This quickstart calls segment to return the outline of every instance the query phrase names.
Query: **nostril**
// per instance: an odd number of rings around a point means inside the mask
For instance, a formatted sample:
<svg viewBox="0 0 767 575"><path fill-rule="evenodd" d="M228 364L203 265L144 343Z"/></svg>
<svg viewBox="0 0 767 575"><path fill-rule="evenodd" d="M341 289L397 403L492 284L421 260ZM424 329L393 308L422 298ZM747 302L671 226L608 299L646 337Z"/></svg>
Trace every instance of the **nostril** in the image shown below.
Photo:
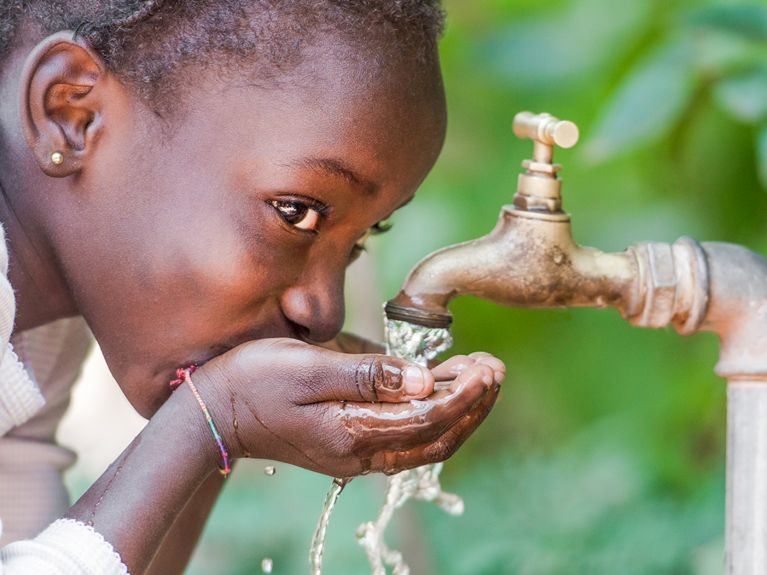
<svg viewBox="0 0 767 575"><path fill-rule="evenodd" d="M315 343L327 342L335 337L340 331L343 325L344 311L342 289L332 290L327 287L325 282L319 282L310 289L302 287L295 287L286 291L280 299L280 306L284 316L289 322L295 337Z"/></svg>
<svg viewBox="0 0 767 575"><path fill-rule="evenodd" d="M319 345L330 341L340 333L340 329L330 328L326 328L326 326L318 325L315 330L301 325L296 325L295 332L297 338L312 344Z"/></svg>
<svg viewBox="0 0 767 575"><path fill-rule="evenodd" d="M295 322L288 319L289 324L294 338L306 341L311 341L310 333L311 335L310 329L303 325Z"/></svg>

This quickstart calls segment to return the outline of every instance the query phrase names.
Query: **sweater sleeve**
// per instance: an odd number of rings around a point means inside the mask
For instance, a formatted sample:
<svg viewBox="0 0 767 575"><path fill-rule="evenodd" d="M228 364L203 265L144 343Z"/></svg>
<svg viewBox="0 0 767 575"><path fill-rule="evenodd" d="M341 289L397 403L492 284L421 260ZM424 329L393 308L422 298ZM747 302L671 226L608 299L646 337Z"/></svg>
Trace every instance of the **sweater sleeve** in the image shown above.
<svg viewBox="0 0 767 575"><path fill-rule="evenodd" d="M71 519L61 519L53 523L36 538L12 543L0 550L0 575L128 575L127 569L114 549L104 538L91 527Z"/></svg>
<svg viewBox="0 0 767 575"><path fill-rule="evenodd" d="M8 276L8 252L6 247L4 229L0 225L0 436L4 435L11 429L27 421L44 405L45 401L37 385L33 382L15 353L10 343L15 317L15 298Z"/></svg>
<svg viewBox="0 0 767 575"><path fill-rule="evenodd" d="M128 575L127 569L111 545L91 527L73 520L59 519L51 524L35 538L13 542L0 549L0 575ZM8 254L5 242L5 232L0 224L0 437L6 436L9 431L30 420L45 404L45 399L14 351L10 342L15 316L15 298L8 276Z"/></svg>
<svg viewBox="0 0 767 575"><path fill-rule="evenodd" d="M0 345L4 344L0 349L0 436L5 435L9 430L26 422L45 405L45 401L38 387L31 379L8 341L10 334L6 337L2 323L2 312L0 312ZM0 309L6 304L0 296ZM0 285L0 293L3 289ZM0 281L2 285L4 278Z"/></svg>

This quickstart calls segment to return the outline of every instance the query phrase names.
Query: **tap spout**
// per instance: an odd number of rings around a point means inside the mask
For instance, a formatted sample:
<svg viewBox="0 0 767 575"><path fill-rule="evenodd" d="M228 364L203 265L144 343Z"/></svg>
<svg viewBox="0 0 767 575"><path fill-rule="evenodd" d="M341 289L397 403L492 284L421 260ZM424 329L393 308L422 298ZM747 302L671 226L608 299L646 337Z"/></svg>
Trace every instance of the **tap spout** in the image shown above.
<svg viewBox="0 0 767 575"><path fill-rule="evenodd" d="M565 213L533 212L519 209L515 206L504 206L494 229L486 236L439 250L426 257L411 271L398 295L387 304L387 315L422 324L422 317L434 322L441 317L449 325L448 303L454 298L463 295L472 295L507 306L540 308L573 306L616 307L625 315L632 315L636 299L636 259L631 252L606 253L593 248L579 246L573 241L569 215Z"/></svg>

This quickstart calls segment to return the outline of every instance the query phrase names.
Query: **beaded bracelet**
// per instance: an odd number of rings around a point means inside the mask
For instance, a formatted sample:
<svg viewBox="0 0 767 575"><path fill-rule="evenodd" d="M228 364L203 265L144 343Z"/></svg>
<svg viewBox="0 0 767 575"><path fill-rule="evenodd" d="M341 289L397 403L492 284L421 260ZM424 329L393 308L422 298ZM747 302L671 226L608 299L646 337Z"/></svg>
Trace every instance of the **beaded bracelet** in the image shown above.
<svg viewBox="0 0 767 575"><path fill-rule="evenodd" d="M227 450L205 403L191 378L191 374L198 368L194 364L186 368L179 368L176 372L177 378L169 383L173 390L185 382L186 382L191 390L204 415L210 430L221 454L223 461L223 468L219 468L220 473L226 478L231 472L231 467Z"/></svg>

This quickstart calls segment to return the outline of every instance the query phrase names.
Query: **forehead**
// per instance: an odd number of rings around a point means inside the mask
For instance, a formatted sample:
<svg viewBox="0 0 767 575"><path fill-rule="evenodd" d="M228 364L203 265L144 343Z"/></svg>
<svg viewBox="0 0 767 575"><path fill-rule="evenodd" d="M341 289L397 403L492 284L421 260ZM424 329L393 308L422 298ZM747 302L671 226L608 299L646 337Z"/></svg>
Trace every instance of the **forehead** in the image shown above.
<svg viewBox="0 0 767 575"><path fill-rule="evenodd" d="M437 62L363 57L344 46L319 46L308 51L302 63L278 80L265 85L251 79L255 72L245 70L235 78L201 80L190 85L189 106L179 135L186 141L197 138L204 142L211 160L220 154L250 160L254 168L270 162L283 165L302 166L317 158L339 158L346 165L360 170L368 179L400 186L419 183L433 164L441 148L445 130L445 103L440 73Z"/></svg>

